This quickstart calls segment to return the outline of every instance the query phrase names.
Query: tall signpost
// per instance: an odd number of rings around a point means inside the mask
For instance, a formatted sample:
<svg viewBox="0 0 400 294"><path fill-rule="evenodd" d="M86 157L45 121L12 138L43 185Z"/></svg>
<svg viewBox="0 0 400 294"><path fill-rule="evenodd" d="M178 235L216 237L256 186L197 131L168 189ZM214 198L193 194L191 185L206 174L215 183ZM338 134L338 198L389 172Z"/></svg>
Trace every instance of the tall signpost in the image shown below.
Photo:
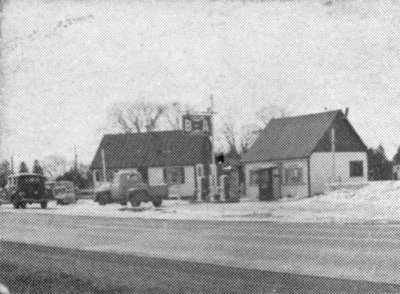
<svg viewBox="0 0 400 294"><path fill-rule="evenodd" d="M214 202L214 198L217 193L217 173L215 157L215 143L213 131L212 129L210 136L211 146L212 151L211 154L212 157L211 162L211 166L210 171L211 169L210 178L210 191L209 200ZM211 126L213 126L214 105L214 102L213 95L210 95L210 114Z"/></svg>
<svg viewBox="0 0 400 294"><path fill-rule="evenodd" d="M210 176L209 180L210 188L209 200L213 201L215 196L217 192L217 179L214 148L213 121L214 109L213 96L211 95L210 99L211 104L209 109L206 113L187 114L183 115L182 121L183 123L183 132L191 134L201 134L209 136L211 144L211 157Z"/></svg>
<svg viewBox="0 0 400 294"><path fill-rule="evenodd" d="M332 183L335 184L336 180L336 154L335 156L336 148L336 144L335 139L336 141L335 134L335 130L336 129L332 128L331 133L331 144L332 162Z"/></svg>

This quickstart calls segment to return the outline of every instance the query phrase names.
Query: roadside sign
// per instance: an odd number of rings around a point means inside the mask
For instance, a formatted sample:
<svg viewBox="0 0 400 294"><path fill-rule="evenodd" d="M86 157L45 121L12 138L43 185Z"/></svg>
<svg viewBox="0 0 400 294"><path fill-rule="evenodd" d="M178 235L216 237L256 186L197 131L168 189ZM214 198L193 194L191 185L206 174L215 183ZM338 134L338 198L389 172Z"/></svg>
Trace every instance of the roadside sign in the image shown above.
<svg viewBox="0 0 400 294"><path fill-rule="evenodd" d="M185 133L196 134L205 134L211 136L212 134L211 116L209 115L192 115L188 114L190 115L184 115L182 119L183 125L183 130Z"/></svg>

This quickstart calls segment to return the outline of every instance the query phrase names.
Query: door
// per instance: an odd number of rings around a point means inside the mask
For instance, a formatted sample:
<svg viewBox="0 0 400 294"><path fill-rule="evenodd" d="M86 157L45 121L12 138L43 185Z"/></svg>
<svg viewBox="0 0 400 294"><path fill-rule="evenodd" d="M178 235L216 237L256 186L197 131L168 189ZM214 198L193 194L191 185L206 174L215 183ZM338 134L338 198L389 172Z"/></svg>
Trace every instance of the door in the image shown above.
<svg viewBox="0 0 400 294"><path fill-rule="evenodd" d="M273 177L273 171L272 167L267 169L260 169L259 172L259 197L260 201L265 201L274 200L274 196Z"/></svg>

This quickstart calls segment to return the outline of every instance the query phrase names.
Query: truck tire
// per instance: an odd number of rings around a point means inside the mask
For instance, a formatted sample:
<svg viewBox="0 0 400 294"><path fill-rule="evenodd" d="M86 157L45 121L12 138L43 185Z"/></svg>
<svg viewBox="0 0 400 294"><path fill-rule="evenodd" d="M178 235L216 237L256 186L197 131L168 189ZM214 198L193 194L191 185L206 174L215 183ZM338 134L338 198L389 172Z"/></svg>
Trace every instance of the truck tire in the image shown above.
<svg viewBox="0 0 400 294"><path fill-rule="evenodd" d="M137 192L132 195L131 195L129 199L132 206L132 207L136 207L140 206L142 200L145 199L146 196L144 192L138 191L140 192Z"/></svg>
<svg viewBox="0 0 400 294"><path fill-rule="evenodd" d="M42 209L46 209L47 207L47 201L44 201L40 203L40 205Z"/></svg>
<svg viewBox="0 0 400 294"><path fill-rule="evenodd" d="M153 200L152 202L155 207L160 207L162 203L162 199L160 198Z"/></svg>
<svg viewBox="0 0 400 294"><path fill-rule="evenodd" d="M105 193L103 192L104 193L100 193L98 196L98 201L99 205L103 206L107 204L107 197Z"/></svg>
<svg viewBox="0 0 400 294"><path fill-rule="evenodd" d="M105 205L111 202L111 194L108 192L102 192L98 197L99 204L101 205Z"/></svg>
<svg viewBox="0 0 400 294"><path fill-rule="evenodd" d="M133 198L132 196L130 202L132 206L132 207L136 207L140 206L141 202L133 196Z"/></svg>

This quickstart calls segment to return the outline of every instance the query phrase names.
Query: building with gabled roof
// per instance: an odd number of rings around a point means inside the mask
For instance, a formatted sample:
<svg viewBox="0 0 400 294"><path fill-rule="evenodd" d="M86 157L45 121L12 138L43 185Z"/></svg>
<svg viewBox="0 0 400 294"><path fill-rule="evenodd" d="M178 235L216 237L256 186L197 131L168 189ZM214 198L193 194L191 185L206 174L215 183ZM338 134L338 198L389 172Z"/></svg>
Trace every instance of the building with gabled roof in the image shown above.
<svg viewBox="0 0 400 294"><path fill-rule="evenodd" d="M107 181L111 180L114 173L124 170L136 170L142 173L145 180L151 185L159 185L168 184L170 195L175 195L179 197L188 197L194 195L196 188L196 178L199 172L205 174L211 161L211 144L208 136L187 134L180 130L175 131L165 131L140 133L108 134L104 135L92 162L90 168L95 174L97 180L102 181L103 155L107 173Z"/></svg>
<svg viewBox="0 0 400 294"><path fill-rule="evenodd" d="M338 182L344 182L367 181L367 148L349 121L346 115L340 110L276 119L272 119L256 140L248 152L243 156L242 161L245 168L246 188L246 196L251 199L268 200L290 197L298 198L324 193L329 183Z"/></svg>

